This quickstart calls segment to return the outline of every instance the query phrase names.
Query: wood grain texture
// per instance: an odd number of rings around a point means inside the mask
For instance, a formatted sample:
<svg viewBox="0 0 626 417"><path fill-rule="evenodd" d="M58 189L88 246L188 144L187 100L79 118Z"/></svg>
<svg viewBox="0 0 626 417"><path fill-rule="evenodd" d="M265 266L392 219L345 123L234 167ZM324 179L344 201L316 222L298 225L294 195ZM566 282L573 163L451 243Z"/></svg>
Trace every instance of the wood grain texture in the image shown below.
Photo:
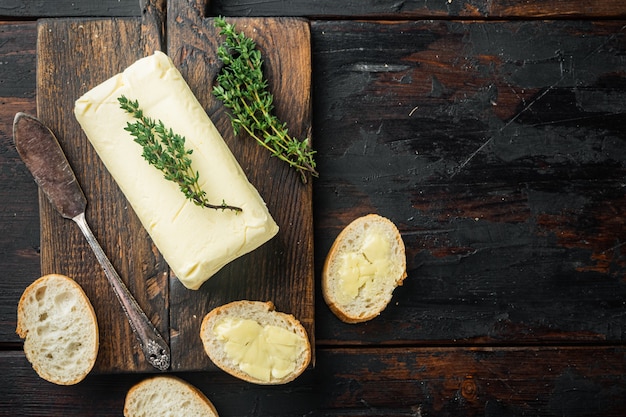
<svg viewBox="0 0 626 417"><path fill-rule="evenodd" d="M264 387L253 386L222 373L204 372L181 373L177 375L200 389L214 404L221 416L437 416L446 417L469 416L499 417L508 416L588 416L621 417L626 406L626 371L623 347L527 347L521 348L457 347L453 348L318 349L318 366L291 383L282 386ZM21 352L2 351L0 357L7 370L0 381L3 399L0 403L0 415L47 416L120 416L126 393L130 387L149 375L89 375L83 383L70 388L41 383Z"/></svg>
<svg viewBox="0 0 626 417"><path fill-rule="evenodd" d="M244 135L234 137L228 116L224 108L211 92L214 81L221 65L214 52L223 41L211 19L204 19L202 8L195 8L183 1L170 1L168 5L168 50L190 87L220 131L250 181L259 190L280 229L278 235L261 247L228 265L196 292L187 291L177 282L173 282L170 290L171 310L179 313L171 317L171 325L176 331L171 340L172 350L180 355L172 360L181 369L213 367L203 350L198 334L202 319L211 309L231 301L245 299L274 302L277 310L294 315L305 326L314 347L314 286L312 188L311 181L304 185L297 173ZM309 25L305 20L276 18L262 19L249 19L241 18L230 21L255 41L264 58L264 71L275 99L276 114L288 126L290 134L300 138L311 137L311 66Z"/></svg>
<svg viewBox="0 0 626 417"><path fill-rule="evenodd" d="M281 387L254 387L218 372L178 373L210 397L223 415L426 416L623 416L625 405L623 252L624 80L624 22L605 21L427 22L341 22L317 20L311 23L315 143L323 170L314 187L316 254L317 269L340 228L358 213L379 210L396 218L410 246L410 276L381 317L365 325L351 326L340 323L321 302L316 305L317 366L292 383ZM90 375L81 385L63 388L41 381L25 359L13 330L18 294L40 273L37 188L12 147L11 124L15 111L35 111L35 22L0 24L0 266L6 276L0 283L0 362L4 367L0 385L0 415L47 416L120 416L126 390L150 374ZM557 7L569 2L509 2L512 9ZM326 4L315 1L319 11L355 6L357 2ZM298 1L282 6L282 16L298 7ZM589 7L601 7L611 2L590 2ZM56 2L42 2L44 10L53 8ZM457 168L478 150L461 171Z"/></svg>
<svg viewBox="0 0 626 417"><path fill-rule="evenodd" d="M319 379L328 382L319 386L320 416L483 416L487 417L518 416L621 416L626 404L625 396L626 370L623 359L624 347L578 347L494 348L461 348L340 349L329 351L319 349Z"/></svg>
<svg viewBox="0 0 626 417"><path fill-rule="evenodd" d="M141 15L141 10L139 6L139 0L109 0L89 1L59 0L51 1L29 0L3 0L0 4L0 16L27 18L52 17L116 17L133 16L137 17Z"/></svg>
<svg viewBox="0 0 626 417"><path fill-rule="evenodd" d="M626 268L625 225L626 109L623 98L626 93L626 31L622 22L399 22L313 21L312 28L316 146L321 176L315 184L316 257L319 269L335 235L354 218L372 211L388 217L398 225L407 246L409 275L381 316L363 326L342 325L321 302L318 306L320 344L375 344L449 342L461 340L483 343L510 343L548 341L623 341L626 334Z"/></svg>
<svg viewBox="0 0 626 417"><path fill-rule="evenodd" d="M0 181L3 185L0 189L0 269L7 272L10 278L0 281L0 340L15 343L19 340L15 332L16 324L16 307L23 290L39 276L39 220L38 211L30 210L37 203L37 186L16 152L12 137L12 127L15 114L21 111L35 114L36 23L0 23L0 104Z"/></svg>
<svg viewBox="0 0 626 417"><path fill-rule="evenodd" d="M77 386L59 386L42 382L32 369L21 352L12 352L0 351L0 363L12 370L0 379L0 391L4 395L0 405L0 415L5 416L18 415L22 416L109 417L122 416L125 397L131 386L154 374L100 375L90 375ZM214 404L220 416L265 416L284 417L305 415L318 407L318 399L316 392L314 374L309 371L290 384L269 387L253 385L237 379L225 373L211 372L199 372L179 373L175 375L199 388Z"/></svg>
<svg viewBox="0 0 626 417"><path fill-rule="evenodd" d="M320 19L336 18L340 17L354 19L362 18L409 19L416 19L433 17L512 18L581 18L601 18L605 17L622 18L626 16L626 0L612 0L591 2L582 0L552 1L535 0L522 2L511 0L469 0L465 1L451 0L438 1L412 0L393 2L383 2L374 0L360 1L346 1L324 0L318 1L298 0L286 2L267 0L253 2L234 0L208 0L208 15L245 16L304 16Z"/></svg>
<svg viewBox="0 0 626 417"><path fill-rule="evenodd" d="M38 116L57 136L88 200L86 217L95 235L114 266L147 315L167 341L169 332L168 295L168 268L136 216L83 133L73 115L74 101L83 94L143 56L140 46L140 24L138 19L74 20L42 20L38 27ZM41 238L41 274L62 273L75 279L85 290L92 302L99 322L101 343L95 372L116 372L132 370L151 370L151 365L146 362L123 312L100 266L76 224L60 217L44 196L40 194Z"/></svg>
<svg viewBox="0 0 626 417"><path fill-rule="evenodd" d="M147 314L162 332L171 334L172 370L215 369L203 349L199 336L200 321L210 309L237 299L272 300L278 310L292 314L303 323L314 343L314 308L313 237L311 184L303 185L295 171L271 156L250 139L232 137L228 117L211 94L212 80L219 68L215 56L218 38L211 22L207 22L209 37L179 33L189 30L189 7L175 8L171 5L167 16L176 16L188 24L169 24L168 39L187 39L196 43L190 52L189 47L170 43L168 50L190 86L218 127L250 180L259 190L280 228L279 235L255 251L233 262L217 274L198 291L188 290L169 274L167 266L124 198L73 119L72 112L74 100L89 89L118 72L137 59L162 47L159 32L133 18L112 20L43 20L39 30L39 108L40 118L54 128L61 139L89 201L87 216L105 251ZM107 284L75 225L60 219L42 197L42 273L59 272L75 277L81 283L86 282L88 295L96 301L95 309L102 325L101 334L104 340L96 367L97 371L145 371L142 354L136 350L136 344ZM292 20L268 21L241 20L240 25L249 27L263 49L269 80L286 80L272 83L278 114L290 127L291 134L310 135L310 61L309 30L307 22ZM293 49L282 49L288 32ZM129 46L119 54L113 53L119 44ZM281 77L282 72L298 75L293 77ZM60 43L64 45L61 51L55 46Z"/></svg>
<svg viewBox="0 0 626 417"><path fill-rule="evenodd" d="M626 18L626 0L587 1L583 0L569 0L555 1L533 0L521 2L513 0L445 0L441 1L411 0L396 2L383 2L376 0L349 1L323 0L312 1L306 0L292 0L288 2L271 0L256 1L224 0L199 0L194 2L200 10L206 10L206 16L264 16L268 17L285 16L325 19L341 17L354 18L414 19L435 17L510 18ZM90 1L59 0L55 1L25 0L4 0L0 5L0 16L27 18L66 16L140 16L142 12L138 0L104 0L96 2Z"/></svg>
<svg viewBox="0 0 626 417"><path fill-rule="evenodd" d="M141 44L144 51L144 56L150 55L156 50L161 51L165 51L165 45L167 18L167 4L166 0L145 0L143 5L141 25Z"/></svg>

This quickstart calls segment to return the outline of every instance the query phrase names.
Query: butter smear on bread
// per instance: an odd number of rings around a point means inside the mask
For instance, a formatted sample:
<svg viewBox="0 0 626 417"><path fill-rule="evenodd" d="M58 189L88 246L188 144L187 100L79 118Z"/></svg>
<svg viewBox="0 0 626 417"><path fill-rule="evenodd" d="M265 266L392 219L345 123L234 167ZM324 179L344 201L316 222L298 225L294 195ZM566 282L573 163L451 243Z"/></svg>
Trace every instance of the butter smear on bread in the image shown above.
<svg viewBox="0 0 626 417"><path fill-rule="evenodd" d="M236 377L249 382L264 385L284 384L293 380L304 372L311 360L312 350L306 331L300 322L292 315L276 311L272 302L240 300L213 309L203 319L200 331L200 335L205 351L214 364L224 371Z"/></svg>
<svg viewBox="0 0 626 417"><path fill-rule="evenodd" d="M123 71L90 90L76 101L74 113L89 140L174 273L185 287L195 290L224 266L235 259L257 248L277 234L278 228L259 193L247 179L239 164L210 119L169 57L158 50L153 55L140 59ZM129 97L139 102L145 115L155 120L162 121L169 129L186 138L185 146L191 150L192 167L199 174L200 184L209 201L226 201L242 211L214 210L196 205L185 197L176 183L166 180L161 172L148 164L142 157L142 148L125 129L134 117L121 109L118 99L122 96Z"/></svg>
<svg viewBox="0 0 626 417"><path fill-rule="evenodd" d="M384 279L394 268L391 255L391 244L384 234L374 231L366 236L359 251L348 251L340 256L338 261L340 265L337 273L339 277L337 297L340 302L344 303L348 303L358 297L360 292L363 297L368 298L375 297L377 289L380 285L379 281Z"/></svg>
<svg viewBox="0 0 626 417"><path fill-rule="evenodd" d="M235 317L228 317L223 319L212 328L216 338L224 341L224 350L229 359L238 365L242 371L260 380L267 381L278 378L283 378L295 370L295 366L298 353L298 347L304 343L302 336L275 325L262 325L254 320Z"/></svg>
<svg viewBox="0 0 626 417"><path fill-rule="evenodd" d="M358 323L373 319L383 311L391 300L394 289L401 284L407 276L405 246L396 225L388 219L375 214L369 214L356 219L346 226L337 237L330 249L326 258L322 272L322 294L331 311L341 320L348 323Z"/></svg>

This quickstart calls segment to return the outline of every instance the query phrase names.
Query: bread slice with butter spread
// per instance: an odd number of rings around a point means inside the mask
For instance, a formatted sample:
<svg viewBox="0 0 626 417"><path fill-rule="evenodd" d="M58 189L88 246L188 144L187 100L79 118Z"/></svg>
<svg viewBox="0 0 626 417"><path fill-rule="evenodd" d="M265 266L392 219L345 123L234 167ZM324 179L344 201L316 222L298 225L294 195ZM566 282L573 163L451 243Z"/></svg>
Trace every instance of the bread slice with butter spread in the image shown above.
<svg viewBox="0 0 626 417"><path fill-rule="evenodd" d="M395 224L388 219L376 214L370 214L354 220L340 232L330 249L324 264L322 275L322 286L323 296L330 309L338 318L347 323L356 323L371 320L380 314L390 302L394 289L403 283L406 276L406 259L404 243Z"/></svg>
<svg viewBox="0 0 626 417"><path fill-rule="evenodd" d="M205 351L209 357L219 368L236 377L249 382L264 385L284 384L293 380L305 371L311 360L311 347L306 331L299 321L292 315L276 311L272 302L264 302L243 300L234 302L215 308L204 317L200 331L200 335Z"/></svg>
<svg viewBox="0 0 626 417"><path fill-rule="evenodd" d="M26 357L40 377L50 382L60 385L73 385L83 380L90 372L96 362L99 346L99 334L97 320L91 303L81 287L71 278L58 274L50 274L41 277L26 288L18 302L16 332L24 341L24 350Z"/></svg>
<svg viewBox="0 0 626 417"><path fill-rule="evenodd" d="M192 385L178 377L167 375L161 375L146 379L133 386L128 392L124 404L124 417L166 417L173 416L196 417L218 417L217 411L212 403L202 392Z"/></svg>
<svg viewBox="0 0 626 417"><path fill-rule="evenodd" d="M75 102L75 116L94 148L172 270L185 287L195 290L224 266L235 259L259 247L278 233L278 227L257 190L248 180L244 172L213 123L170 58L164 53L158 51L137 61L124 70L87 92ZM136 119L121 108L118 99L123 96L139 104L144 116L163 123L166 128L185 138L185 149L190 150L191 168L198 173L200 185L211 203L218 205L224 203L241 208L241 212L201 207L188 200L175 182L165 179L162 172L142 158L142 148L125 128Z"/></svg>

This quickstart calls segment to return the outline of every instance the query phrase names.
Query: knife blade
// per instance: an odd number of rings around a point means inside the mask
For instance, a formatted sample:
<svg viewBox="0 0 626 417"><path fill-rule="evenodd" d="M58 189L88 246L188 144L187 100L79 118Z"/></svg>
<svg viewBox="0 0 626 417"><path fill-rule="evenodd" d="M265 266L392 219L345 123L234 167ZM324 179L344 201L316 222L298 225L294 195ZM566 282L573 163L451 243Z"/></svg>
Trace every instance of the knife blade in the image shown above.
<svg viewBox="0 0 626 417"><path fill-rule="evenodd" d="M64 154L60 148L56 139L50 130L35 118L24 113L17 113L14 120L13 133L15 145L19 155L31 172L36 182L52 204L63 217L70 219L85 211L87 203L86 199Z"/></svg>
<svg viewBox="0 0 626 417"><path fill-rule="evenodd" d="M168 345L143 311L123 282L90 229L85 216L87 201L71 167L53 132L36 117L21 112L16 114L13 126L13 135L16 149L38 185L58 212L65 218L73 220L79 227L95 254L127 317L147 361L156 368L163 371L168 370L170 363L170 350Z"/></svg>

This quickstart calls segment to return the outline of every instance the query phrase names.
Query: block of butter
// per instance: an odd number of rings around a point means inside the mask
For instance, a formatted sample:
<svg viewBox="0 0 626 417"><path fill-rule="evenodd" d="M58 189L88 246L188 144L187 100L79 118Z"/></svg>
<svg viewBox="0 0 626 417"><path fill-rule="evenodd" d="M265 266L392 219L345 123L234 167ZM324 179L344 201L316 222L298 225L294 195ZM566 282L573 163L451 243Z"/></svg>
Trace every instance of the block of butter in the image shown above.
<svg viewBox="0 0 626 417"><path fill-rule="evenodd" d="M197 289L208 279L229 262L257 248L277 234L278 227L258 192L249 181L218 131L169 57L160 51L141 59L123 71L90 90L75 102L75 116L104 164L122 191L171 269L184 286L190 289ZM176 183L166 180L160 171L143 159L142 148L124 128L135 119L119 107L118 98L123 95L131 100L137 100L146 117L162 121L166 127L185 137L185 147L191 150L192 168L199 173L200 184L212 204L225 203L242 208L241 212L200 207L186 199Z"/></svg>

